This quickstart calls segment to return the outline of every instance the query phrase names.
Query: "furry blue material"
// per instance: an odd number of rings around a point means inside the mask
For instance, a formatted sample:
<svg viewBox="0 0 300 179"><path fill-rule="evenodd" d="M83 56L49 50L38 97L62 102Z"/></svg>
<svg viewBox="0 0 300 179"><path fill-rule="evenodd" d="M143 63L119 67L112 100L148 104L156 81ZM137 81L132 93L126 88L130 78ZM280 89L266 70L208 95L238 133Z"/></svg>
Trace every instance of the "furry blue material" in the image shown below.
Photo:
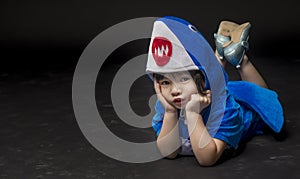
<svg viewBox="0 0 300 179"><path fill-rule="evenodd" d="M273 130L278 133L281 129L284 123L283 109L278 99L277 93L271 90L263 88L257 85L250 82L242 81L230 81L227 85L228 90L231 92L236 101L240 102L256 111L267 125Z"/></svg>

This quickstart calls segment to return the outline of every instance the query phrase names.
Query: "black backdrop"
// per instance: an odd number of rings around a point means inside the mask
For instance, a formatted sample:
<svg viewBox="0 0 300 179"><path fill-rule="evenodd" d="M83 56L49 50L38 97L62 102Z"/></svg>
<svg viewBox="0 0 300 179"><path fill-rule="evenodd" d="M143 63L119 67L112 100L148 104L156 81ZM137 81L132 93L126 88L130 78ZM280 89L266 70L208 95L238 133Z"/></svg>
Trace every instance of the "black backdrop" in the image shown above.
<svg viewBox="0 0 300 179"><path fill-rule="evenodd" d="M2 0L0 3L0 37L1 59L0 73L36 73L47 70L73 70L82 52L88 43L97 35L107 28L117 23L133 18L151 16L160 17L158 16L173 15L183 18L193 23L206 38L213 47L213 32L215 32L221 20L231 20L239 23L250 21L252 25L250 41L251 55L256 56L265 56L274 58L274 60L279 58L288 60L298 58L300 31L299 1L295 0L276 1L272 0L248 1L204 1L200 0L194 1L155 0L149 1L118 1L112 0L108 1L92 0L47 0L43 1L37 0Z"/></svg>

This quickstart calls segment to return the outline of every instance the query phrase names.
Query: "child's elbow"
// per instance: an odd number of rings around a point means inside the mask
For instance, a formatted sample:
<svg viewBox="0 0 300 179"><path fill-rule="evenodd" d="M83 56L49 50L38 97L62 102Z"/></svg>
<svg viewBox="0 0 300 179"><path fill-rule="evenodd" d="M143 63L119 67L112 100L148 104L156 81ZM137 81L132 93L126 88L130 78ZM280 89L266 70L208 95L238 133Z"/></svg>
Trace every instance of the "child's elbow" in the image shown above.
<svg viewBox="0 0 300 179"><path fill-rule="evenodd" d="M177 144L175 144L163 143L163 142L158 140L157 142L157 146L161 155L168 159L173 159L177 157L179 151L177 148L174 152L174 147L175 149Z"/></svg>
<svg viewBox="0 0 300 179"><path fill-rule="evenodd" d="M177 157L178 153L176 150L175 152L174 152L171 154L165 157L168 159L175 159Z"/></svg>
<svg viewBox="0 0 300 179"><path fill-rule="evenodd" d="M170 154L170 150L165 150L160 148L159 150L162 156L163 156L168 159L175 159L176 158L178 154L178 150L175 151L171 153Z"/></svg>
<svg viewBox="0 0 300 179"><path fill-rule="evenodd" d="M203 167L210 167L214 165L216 163L214 162L209 162L211 161L206 162L205 160L205 162L201 161L202 162L198 161L199 165Z"/></svg>
<svg viewBox="0 0 300 179"><path fill-rule="evenodd" d="M211 160L205 159L207 160L203 159L198 159L196 156L197 161L200 166L206 167L210 167L215 165L216 161L215 160Z"/></svg>

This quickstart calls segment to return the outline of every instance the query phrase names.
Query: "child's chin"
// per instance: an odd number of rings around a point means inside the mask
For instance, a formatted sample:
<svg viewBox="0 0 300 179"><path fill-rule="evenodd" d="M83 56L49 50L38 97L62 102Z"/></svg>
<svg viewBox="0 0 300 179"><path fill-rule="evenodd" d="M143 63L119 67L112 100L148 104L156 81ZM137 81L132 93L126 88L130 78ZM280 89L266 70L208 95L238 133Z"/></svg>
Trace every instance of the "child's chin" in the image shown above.
<svg viewBox="0 0 300 179"><path fill-rule="evenodd" d="M176 109L185 109L185 105L176 105L176 107L175 105Z"/></svg>

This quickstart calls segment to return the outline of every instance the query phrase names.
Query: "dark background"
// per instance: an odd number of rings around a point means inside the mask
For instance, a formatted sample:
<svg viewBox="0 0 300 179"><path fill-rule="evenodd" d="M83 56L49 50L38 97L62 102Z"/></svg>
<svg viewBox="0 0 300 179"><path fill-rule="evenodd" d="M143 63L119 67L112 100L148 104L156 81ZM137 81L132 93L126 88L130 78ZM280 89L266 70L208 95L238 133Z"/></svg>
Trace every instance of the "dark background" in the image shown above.
<svg viewBox="0 0 300 179"><path fill-rule="evenodd" d="M300 31L299 1L295 0L276 1L272 0L258 1L240 1L236 0L230 1L172 1L168 0L136 1L118 1L112 0L108 1L90 0L85 1L75 0L47 0L45 1L33 0L22 1L18 0L2 0L0 3L0 20L1 24L0 33L1 64L0 69L0 73L35 73L51 69L60 70L73 70L83 50L91 40L105 29L122 21L134 18L150 16L157 17L168 15L173 15L186 19L196 26L213 47L213 33L217 30L220 20L230 20L240 23L250 21L252 25L250 41L250 55L260 57L266 56L268 57L290 59L298 58Z"/></svg>
<svg viewBox="0 0 300 179"><path fill-rule="evenodd" d="M299 50L300 30L299 1L295 0L275 1L277 0L221 1L206 0L188 1L162 0L142 1L59 0L0 0L0 7L0 129L0 178L176 178L299 178L300 174L299 166L300 154L299 136L300 76L299 70L300 66ZM151 16L158 17L167 15L179 16L195 25L214 48L213 36L221 20L230 20L240 23L251 21L249 57L262 74L270 87L276 91L283 106L288 134L288 138L282 142L275 141L270 135L258 136L248 143L241 155L210 168L199 167L194 157L181 157L175 160L164 159L148 163L134 164L117 161L106 156L94 148L83 135L75 119L72 103L72 87L73 73L81 54L92 39L104 30L120 22L134 18ZM147 51L149 40L145 39L131 42L120 47L107 59L97 83L95 96L99 113L109 129L117 135L129 141L142 142L155 141L153 129L140 129L128 126L121 122L114 112L110 97L110 86L115 73L128 60ZM129 95L133 110L138 114L148 114L148 98L153 92L152 84L148 78L143 76L134 83ZM229 72L229 77L238 78L236 70L232 67Z"/></svg>

